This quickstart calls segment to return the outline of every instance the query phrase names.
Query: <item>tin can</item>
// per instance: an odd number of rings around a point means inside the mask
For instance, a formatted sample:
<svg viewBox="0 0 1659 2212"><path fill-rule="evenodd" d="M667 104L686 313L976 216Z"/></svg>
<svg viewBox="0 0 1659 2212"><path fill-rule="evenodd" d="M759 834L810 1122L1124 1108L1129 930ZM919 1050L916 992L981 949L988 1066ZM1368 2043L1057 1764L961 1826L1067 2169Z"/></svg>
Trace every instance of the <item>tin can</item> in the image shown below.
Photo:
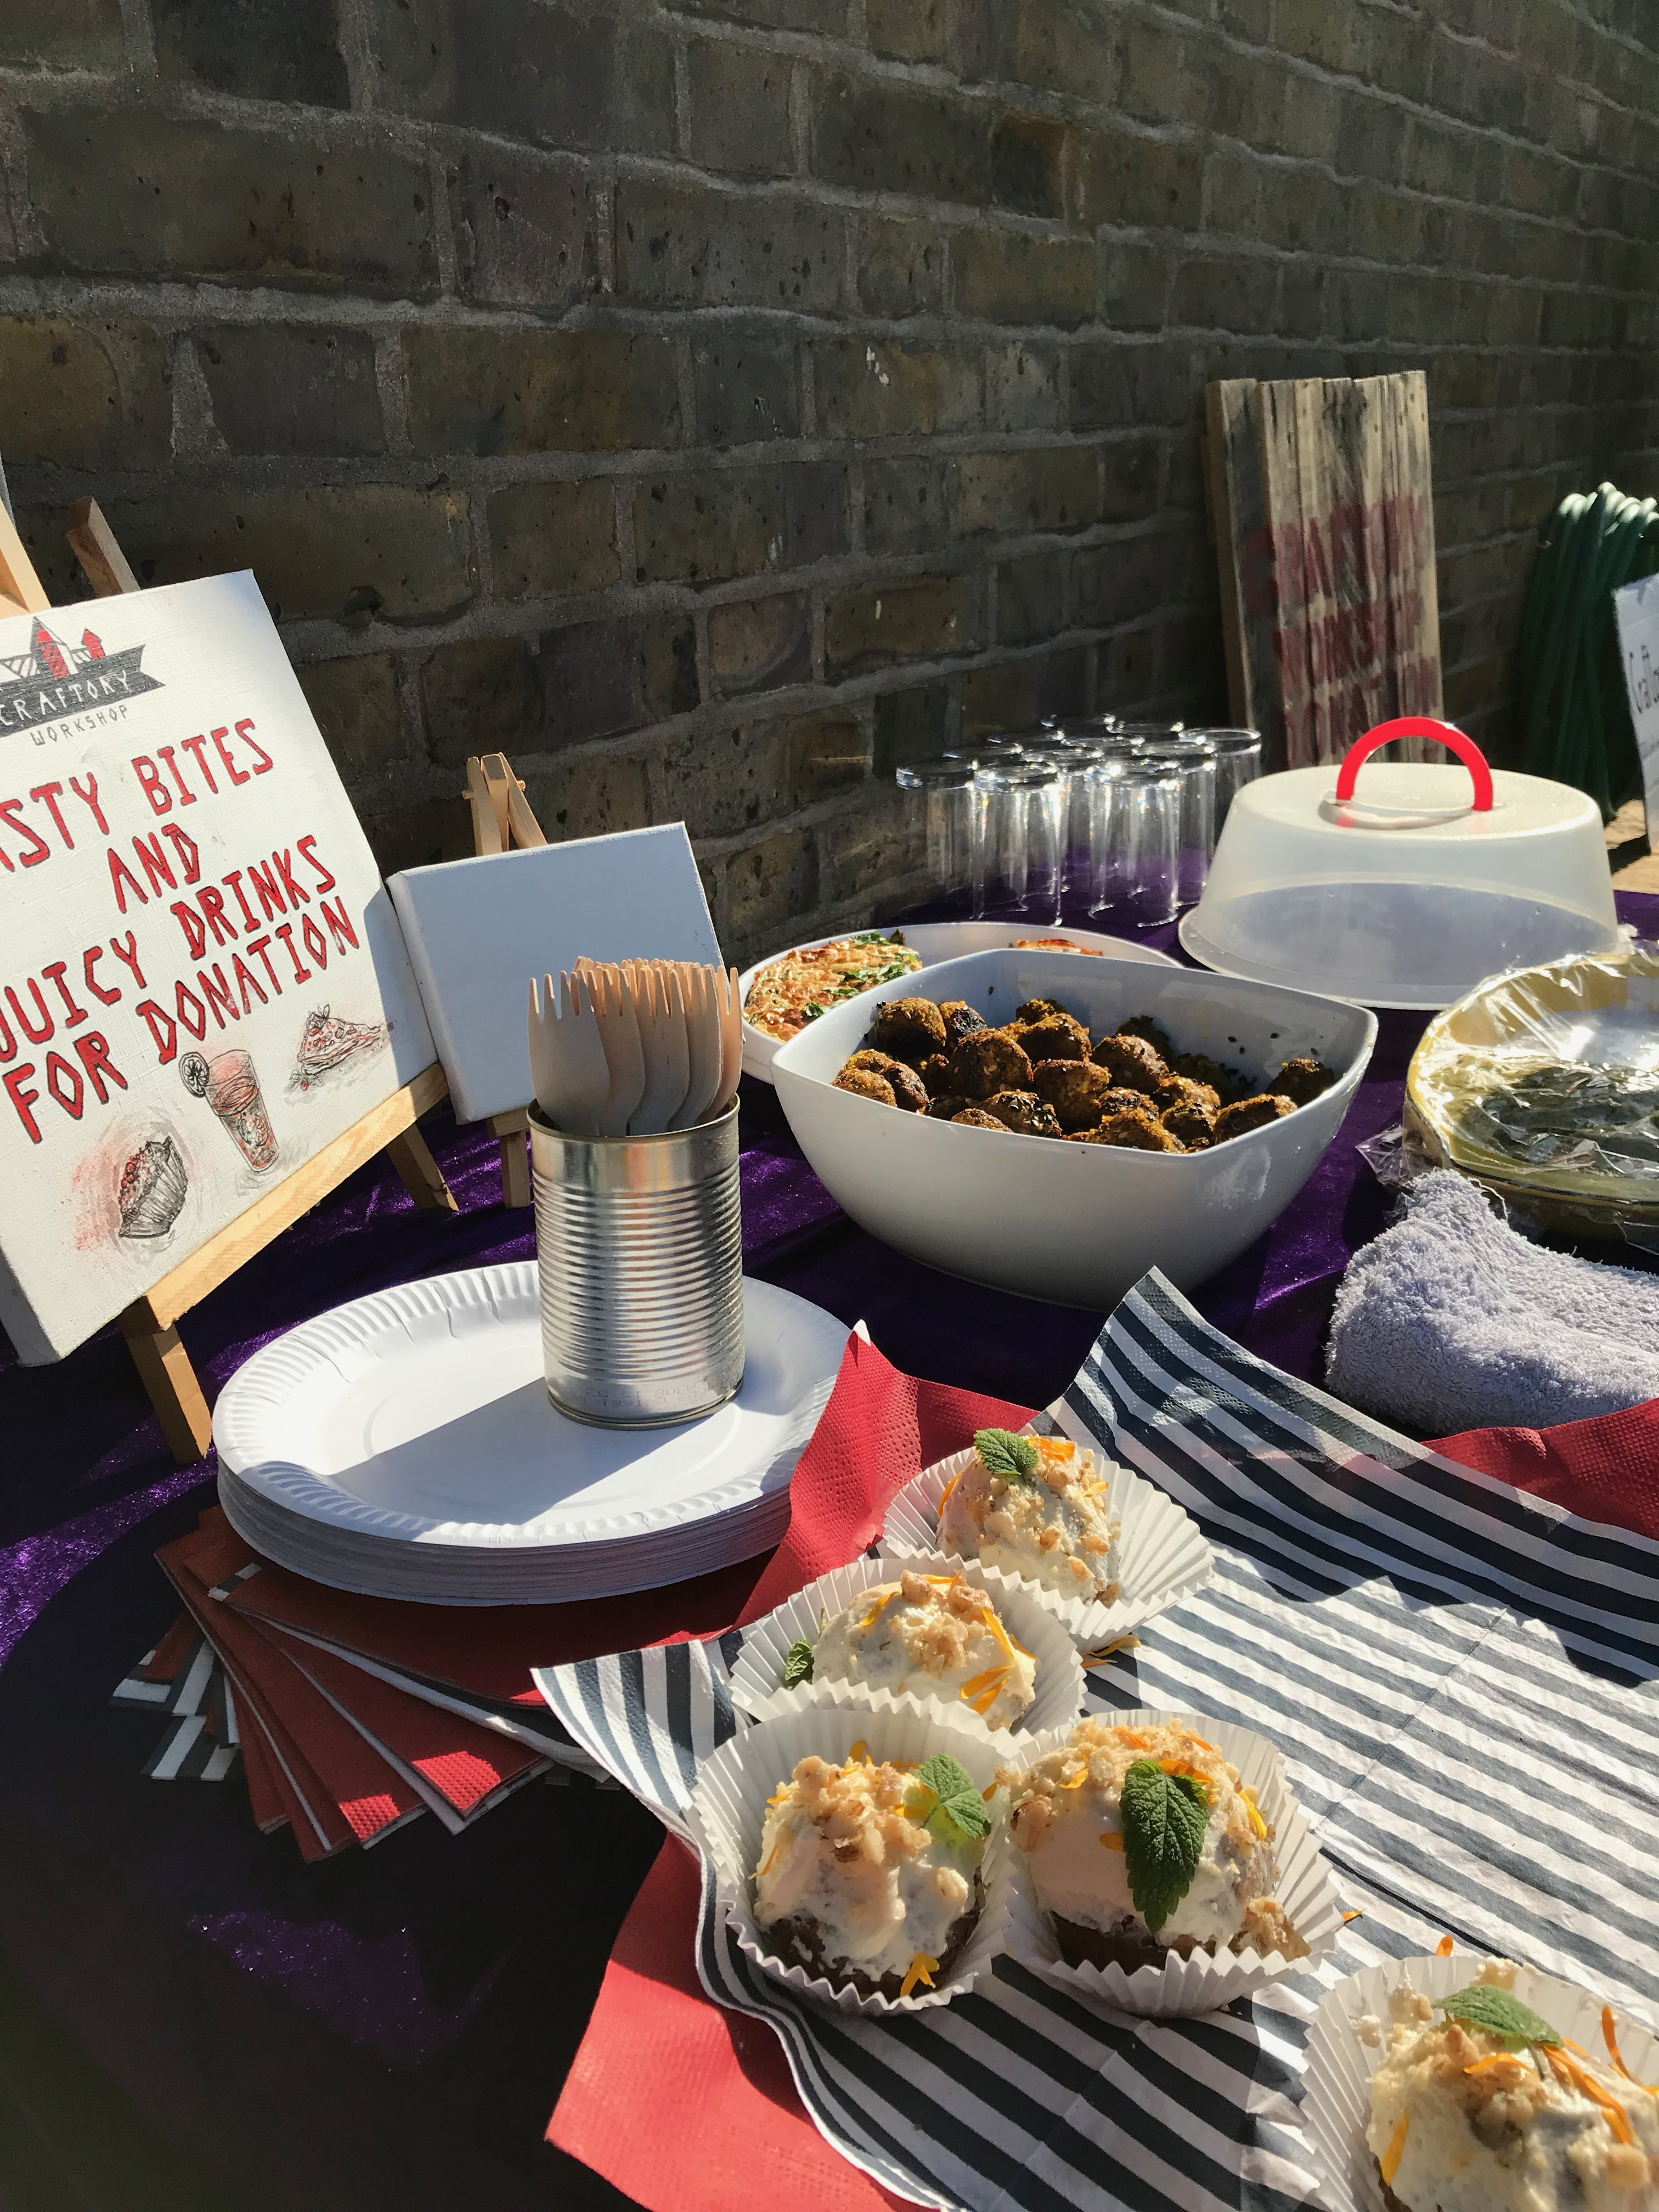
<svg viewBox="0 0 1659 2212"><path fill-rule="evenodd" d="M726 1114L695 1127L635 1138L590 1139L564 1134L532 1105L529 1113L544 1371L550 1399L561 1412L590 1424L621 1427L665 1425L698 1419L737 1394L745 1367L737 1103Z"/></svg>

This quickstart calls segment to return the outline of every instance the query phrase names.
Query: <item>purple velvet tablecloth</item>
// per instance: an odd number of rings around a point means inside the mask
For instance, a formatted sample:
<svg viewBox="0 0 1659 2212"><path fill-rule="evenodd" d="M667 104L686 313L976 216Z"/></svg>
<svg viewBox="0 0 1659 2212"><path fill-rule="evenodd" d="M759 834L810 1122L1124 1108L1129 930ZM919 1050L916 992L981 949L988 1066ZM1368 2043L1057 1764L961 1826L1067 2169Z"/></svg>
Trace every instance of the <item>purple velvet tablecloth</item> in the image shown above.
<svg viewBox="0 0 1659 2212"><path fill-rule="evenodd" d="M160 1725L108 1707L109 1691L174 1612L151 1553L190 1526L211 1496L211 1468L173 1468L118 1336L110 1330L56 1368L0 1368L5 1442L0 1485L0 2008L14 2050L0 2045L0 2203L7 2202L7 2124L36 2127L35 2166L73 2181L63 2201L134 2212L141 2168L161 2202L262 2212L447 2212L463 2200L488 2208L621 2204L613 2191L540 2140L623 1917L661 1832L628 1797L580 1785L526 1790L459 1839L426 1820L376 1848L307 1869L289 1838L254 1830L241 1784L152 1784L138 1770ZM750 1269L868 1328L881 1351L911 1371L1040 1406L1072 1378L1101 1318L974 1288L908 1261L852 1227L799 1157L769 1088L745 1085L744 1244ZM463 1208L457 1219L418 1214L391 1173L367 1169L189 1317L183 1333L212 1390L268 1338L341 1301L406 1279L532 1253L530 1215L503 1211L494 1142L435 1115L427 1128ZM1335 1144L1273 1230L1196 1297L1206 1314L1262 1355L1305 1376L1319 1374L1319 1339L1347 1257L1381 1227L1390 1201L1357 1158L1355 1146L1399 1119L1403 1076L1423 1018L1384 1013L1376 1054ZM1621 910L1647 936L1659 925L1659 899L1623 898Z"/></svg>

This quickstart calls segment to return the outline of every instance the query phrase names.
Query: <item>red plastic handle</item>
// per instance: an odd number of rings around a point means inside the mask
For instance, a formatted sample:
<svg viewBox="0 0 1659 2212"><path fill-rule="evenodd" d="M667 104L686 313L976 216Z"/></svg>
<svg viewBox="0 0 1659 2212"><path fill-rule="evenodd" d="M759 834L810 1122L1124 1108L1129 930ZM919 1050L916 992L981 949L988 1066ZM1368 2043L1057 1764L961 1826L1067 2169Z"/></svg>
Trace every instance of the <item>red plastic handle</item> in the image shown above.
<svg viewBox="0 0 1659 2212"><path fill-rule="evenodd" d="M1494 802L1492 775L1486 758L1474 741L1455 726L1427 716L1402 716L1376 726L1352 745L1341 763L1334 794L1339 804L1353 799L1360 766L1370 755L1395 739L1412 736L1428 737L1449 749L1469 768L1474 788L1473 811L1492 811Z"/></svg>

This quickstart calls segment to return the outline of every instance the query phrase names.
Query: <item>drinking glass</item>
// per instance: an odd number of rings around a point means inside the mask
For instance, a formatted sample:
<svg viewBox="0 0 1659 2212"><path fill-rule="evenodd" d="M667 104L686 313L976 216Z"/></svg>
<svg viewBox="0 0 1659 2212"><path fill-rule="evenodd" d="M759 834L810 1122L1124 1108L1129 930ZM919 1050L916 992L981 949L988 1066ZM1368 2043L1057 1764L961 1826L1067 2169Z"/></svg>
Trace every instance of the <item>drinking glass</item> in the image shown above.
<svg viewBox="0 0 1659 2212"><path fill-rule="evenodd" d="M1027 739L1026 757L1053 766L1066 792L1062 818L1062 902L1086 908L1092 902L1095 831L1097 808L1092 776L1105 757L1100 747L1056 737Z"/></svg>
<svg viewBox="0 0 1659 2212"><path fill-rule="evenodd" d="M1060 921L1065 826L1069 792L1065 780L1050 761L1018 758L981 766L975 776L982 811L981 858L975 904L975 914L1005 913L1053 927Z"/></svg>
<svg viewBox="0 0 1659 2212"><path fill-rule="evenodd" d="M945 749L945 757L967 761L975 764L988 764L1006 759L1017 759L1024 757L1024 743L1022 735L1013 732L990 732Z"/></svg>
<svg viewBox="0 0 1659 2212"><path fill-rule="evenodd" d="M1215 842L1217 756L1207 738L1189 732L1141 744L1136 757L1139 762L1176 769L1181 778L1178 894L1182 904L1195 903L1204 890Z"/></svg>
<svg viewBox="0 0 1659 2212"><path fill-rule="evenodd" d="M1259 732L1250 729L1206 729L1191 733L1203 737L1216 750L1215 833L1218 838L1233 798L1243 786L1261 775L1261 739Z"/></svg>
<svg viewBox="0 0 1659 2212"><path fill-rule="evenodd" d="M1103 864L1107 878L1121 887L1116 902L1127 920L1139 926L1173 921L1178 912L1182 771L1171 764L1125 764L1111 781L1111 800L1107 827L1109 843Z"/></svg>
<svg viewBox="0 0 1659 2212"><path fill-rule="evenodd" d="M925 857L928 901L939 902L946 918L959 918L972 914L978 868L977 848L981 808L973 763L965 759L942 757L899 766L896 781L903 797L904 824L909 854Z"/></svg>

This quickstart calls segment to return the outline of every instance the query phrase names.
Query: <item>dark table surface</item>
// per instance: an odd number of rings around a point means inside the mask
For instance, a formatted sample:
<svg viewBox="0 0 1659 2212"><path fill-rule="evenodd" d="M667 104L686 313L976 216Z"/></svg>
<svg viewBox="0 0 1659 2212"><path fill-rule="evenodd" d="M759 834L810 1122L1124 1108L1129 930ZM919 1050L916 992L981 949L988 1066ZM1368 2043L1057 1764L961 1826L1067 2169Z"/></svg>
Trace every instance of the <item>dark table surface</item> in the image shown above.
<svg viewBox="0 0 1659 2212"><path fill-rule="evenodd" d="M542 2140L622 1918L659 1844L661 1829L626 1796L580 1784L526 1789L459 1838L425 1820L377 1846L307 1869L288 1834L259 1835L240 1784L151 1783L139 1771L159 1724L109 1707L109 1692L175 1612L152 1555L211 1502L212 1467L173 1468L118 1334L108 1330L57 1367L0 1367L0 2212L447 2212L464 2201L491 2209L619 2206L627 2200ZM769 1088L745 1083L744 1188L748 1268L868 1328L884 1353L908 1370L1040 1406L1071 1380L1102 1318L978 1289L910 1262L853 1227L800 1159ZM267 1338L345 1300L413 1277L532 1254L530 1215L502 1209L495 1142L435 1115L425 1126L463 1208L453 1219L417 1213L391 1173L373 1164L188 1317L183 1332L211 1392ZM1376 1054L1335 1144L1273 1229L1197 1296L1205 1313L1264 1356L1303 1375L1318 1375L1320 1339L1346 1257L1381 1227L1391 1206L1354 1147L1398 1119L1405 1069L1424 1018L1385 1013ZM1626 899L1622 910L1651 934L1659 900Z"/></svg>

